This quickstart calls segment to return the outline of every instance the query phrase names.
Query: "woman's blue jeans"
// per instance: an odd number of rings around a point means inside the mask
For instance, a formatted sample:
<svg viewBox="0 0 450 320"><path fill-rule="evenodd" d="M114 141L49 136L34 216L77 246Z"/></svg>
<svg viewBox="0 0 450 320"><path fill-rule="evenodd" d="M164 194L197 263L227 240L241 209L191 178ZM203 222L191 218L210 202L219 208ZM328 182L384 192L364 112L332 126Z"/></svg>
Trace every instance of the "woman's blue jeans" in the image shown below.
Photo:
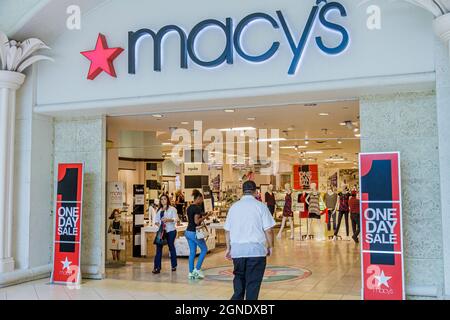
<svg viewBox="0 0 450 320"><path fill-rule="evenodd" d="M204 239L197 239L196 236L196 232L190 231L186 231L185 234L186 239L187 239L190 251L189 260L189 272L193 272L194 268L194 263L197 250L197 246L201 248L201 252L198 259L196 267L197 270L201 270L202 265L208 250L206 243Z"/></svg>

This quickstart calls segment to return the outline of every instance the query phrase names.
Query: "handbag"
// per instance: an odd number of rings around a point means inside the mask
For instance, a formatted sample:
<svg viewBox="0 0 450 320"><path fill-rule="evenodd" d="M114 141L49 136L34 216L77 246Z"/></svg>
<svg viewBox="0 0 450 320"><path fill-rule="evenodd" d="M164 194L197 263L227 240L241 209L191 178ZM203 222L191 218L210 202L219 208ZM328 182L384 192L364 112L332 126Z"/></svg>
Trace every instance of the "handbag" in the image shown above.
<svg viewBox="0 0 450 320"><path fill-rule="evenodd" d="M163 246L167 244L167 234L165 231L164 226L162 223L157 232L153 243L156 245L161 245Z"/></svg>
<svg viewBox="0 0 450 320"><path fill-rule="evenodd" d="M200 240L203 239L206 241L209 237L209 232L205 224L201 224L203 225L197 227L196 230L196 238Z"/></svg>

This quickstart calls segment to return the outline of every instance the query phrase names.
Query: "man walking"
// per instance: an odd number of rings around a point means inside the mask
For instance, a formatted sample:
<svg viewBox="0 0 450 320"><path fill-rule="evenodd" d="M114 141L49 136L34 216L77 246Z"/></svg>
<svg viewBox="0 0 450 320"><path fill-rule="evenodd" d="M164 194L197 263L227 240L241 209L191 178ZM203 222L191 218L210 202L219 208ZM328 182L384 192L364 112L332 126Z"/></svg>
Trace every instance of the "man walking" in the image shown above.
<svg viewBox="0 0 450 320"><path fill-rule="evenodd" d="M234 268L234 294L231 300L257 300L266 267L266 257L272 255L274 243L273 229L275 222L270 212L265 204L256 200L256 184L252 181L246 181L243 185L243 197L230 208L225 225L227 247L226 258L233 260Z"/></svg>

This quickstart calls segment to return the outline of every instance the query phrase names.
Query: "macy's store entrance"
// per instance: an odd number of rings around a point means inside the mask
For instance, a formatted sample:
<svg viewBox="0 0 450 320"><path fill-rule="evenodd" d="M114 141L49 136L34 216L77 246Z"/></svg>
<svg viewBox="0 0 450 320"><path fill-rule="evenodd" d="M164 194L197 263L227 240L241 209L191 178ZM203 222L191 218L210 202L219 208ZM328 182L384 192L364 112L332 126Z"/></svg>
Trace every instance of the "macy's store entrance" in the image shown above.
<svg viewBox="0 0 450 320"><path fill-rule="evenodd" d="M358 170L358 154L360 150L359 101L340 101L334 102L237 109L111 117L107 118L108 195L106 216L107 278L174 284L197 285L201 295L227 299L232 279L232 265L224 258L225 240L223 227L229 207L240 198L242 182L254 180L258 188L258 199L270 206L277 224L275 228L276 239L275 255L270 258L264 282L263 293L273 299L301 298L360 299L360 249L357 236L359 225L342 207L359 191ZM203 265L206 286L187 278L189 248L184 234L187 224L186 208L191 204L194 188L205 194L205 207L211 207L214 213L207 223L210 234L207 243L209 252ZM158 206L158 200L165 193L177 212L177 237L175 241L178 267L176 272L172 272L167 245L164 249L161 274L153 275L155 252L154 238L158 228L155 224L155 210ZM319 209L317 213L308 210L315 195Z"/></svg>

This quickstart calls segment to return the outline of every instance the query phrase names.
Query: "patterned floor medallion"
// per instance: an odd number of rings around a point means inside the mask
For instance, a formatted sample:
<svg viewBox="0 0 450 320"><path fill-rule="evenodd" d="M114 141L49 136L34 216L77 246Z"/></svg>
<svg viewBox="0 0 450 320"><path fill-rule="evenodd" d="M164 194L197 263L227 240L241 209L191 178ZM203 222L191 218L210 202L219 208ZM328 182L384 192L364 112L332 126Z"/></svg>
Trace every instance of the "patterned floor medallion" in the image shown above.
<svg viewBox="0 0 450 320"><path fill-rule="evenodd" d="M281 266L277 266L269 265L266 269L263 280L263 282L274 282L287 281L298 280L306 278L311 275L311 271L306 269L297 267ZM233 275L233 266L223 266L221 267L211 268L204 271L205 277L206 280L217 281L232 281L234 276Z"/></svg>

